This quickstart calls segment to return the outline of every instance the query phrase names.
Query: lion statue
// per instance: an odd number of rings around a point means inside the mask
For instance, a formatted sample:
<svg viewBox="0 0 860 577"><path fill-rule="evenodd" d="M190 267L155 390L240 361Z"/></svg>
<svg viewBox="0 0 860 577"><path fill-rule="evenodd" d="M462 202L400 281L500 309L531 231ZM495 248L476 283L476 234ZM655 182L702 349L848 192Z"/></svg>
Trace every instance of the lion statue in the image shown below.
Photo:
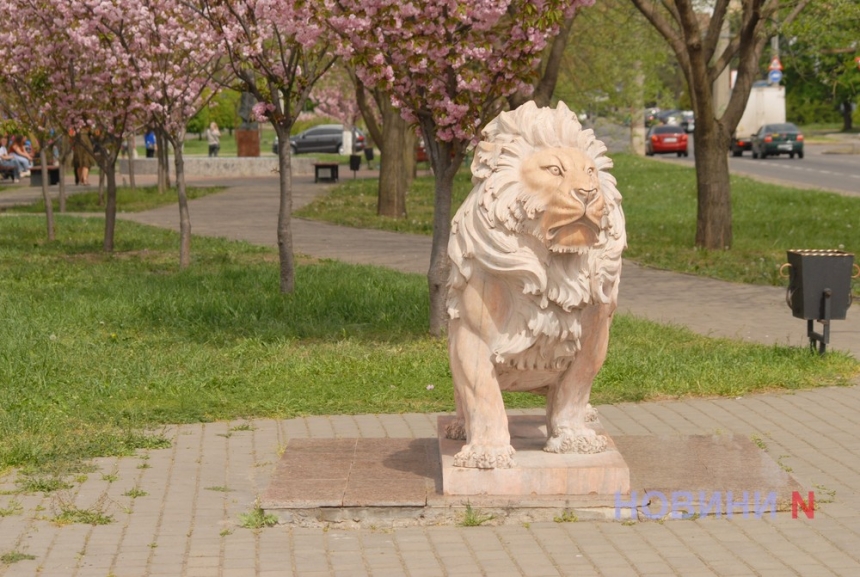
<svg viewBox="0 0 860 577"><path fill-rule="evenodd" d="M529 391L547 396L547 439L544 451L559 453L594 453L604 451L607 441L586 424L592 410L588 402L594 377L606 358L611 319L616 308L623 249L627 246L624 219L615 179L605 171L613 166L603 143L595 139L593 130L583 130L575 114L561 102L555 109L539 108L531 101L513 111L500 113L484 130L472 161L473 189L453 219L448 251L452 266L448 284L449 352L456 402L456 419L446 429L446 437L467 441L453 462L456 467L505 468L515 466L502 391Z"/></svg>

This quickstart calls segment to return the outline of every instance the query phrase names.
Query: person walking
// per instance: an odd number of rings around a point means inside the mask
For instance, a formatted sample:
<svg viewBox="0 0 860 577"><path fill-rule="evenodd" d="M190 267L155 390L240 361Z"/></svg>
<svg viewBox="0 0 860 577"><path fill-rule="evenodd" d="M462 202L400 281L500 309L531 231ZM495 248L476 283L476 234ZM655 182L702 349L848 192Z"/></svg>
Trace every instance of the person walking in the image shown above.
<svg viewBox="0 0 860 577"><path fill-rule="evenodd" d="M220 149L220 132L217 123L212 122L206 132L209 149L208 157L217 157Z"/></svg>
<svg viewBox="0 0 860 577"><path fill-rule="evenodd" d="M95 159L92 154L92 144L88 136L85 132L80 132L74 140L72 148L73 152L73 165L75 172L76 180L76 184L81 185L89 185L88 177L90 170L95 163Z"/></svg>
<svg viewBox="0 0 860 577"><path fill-rule="evenodd" d="M156 137L155 133L152 129L148 129L144 137L145 148L146 154L146 158L154 158L156 150Z"/></svg>

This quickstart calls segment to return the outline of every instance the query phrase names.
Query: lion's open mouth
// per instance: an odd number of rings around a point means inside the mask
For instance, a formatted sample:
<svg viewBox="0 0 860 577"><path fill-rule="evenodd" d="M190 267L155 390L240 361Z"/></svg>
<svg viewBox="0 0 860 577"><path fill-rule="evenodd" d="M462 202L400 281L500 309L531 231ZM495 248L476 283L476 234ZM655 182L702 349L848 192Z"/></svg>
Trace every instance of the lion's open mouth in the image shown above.
<svg viewBox="0 0 860 577"><path fill-rule="evenodd" d="M551 250L558 250L564 248L586 248L597 244L600 230L588 217L583 217L573 222L564 224L550 228L547 235L547 243Z"/></svg>

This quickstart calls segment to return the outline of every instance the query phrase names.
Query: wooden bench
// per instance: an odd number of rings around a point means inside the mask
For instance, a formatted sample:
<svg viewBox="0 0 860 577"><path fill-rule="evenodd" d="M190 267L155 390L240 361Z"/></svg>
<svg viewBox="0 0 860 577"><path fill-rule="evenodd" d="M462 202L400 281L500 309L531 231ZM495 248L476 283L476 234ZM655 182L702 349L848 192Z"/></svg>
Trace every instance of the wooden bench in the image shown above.
<svg viewBox="0 0 860 577"><path fill-rule="evenodd" d="M314 163L314 182L316 183L321 181L336 182L339 180L339 165L336 163Z"/></svg>
<svg viewBox="0 0 860 577"><path fill-rule="evenodd" d="M0 174L3 180L7 179L14 179L14 168L5 166L0 166Z"/></svg>
<svg viewBox="0 0 860 577"><path fill-rule="evenodd" d="M48 179L48 185L50 186L58 184L60 180L60 167L57 165L47 165ZM36 187L42 187L42 174L40 166L35 166L31 168L30 177L30 185Z"/></svg>

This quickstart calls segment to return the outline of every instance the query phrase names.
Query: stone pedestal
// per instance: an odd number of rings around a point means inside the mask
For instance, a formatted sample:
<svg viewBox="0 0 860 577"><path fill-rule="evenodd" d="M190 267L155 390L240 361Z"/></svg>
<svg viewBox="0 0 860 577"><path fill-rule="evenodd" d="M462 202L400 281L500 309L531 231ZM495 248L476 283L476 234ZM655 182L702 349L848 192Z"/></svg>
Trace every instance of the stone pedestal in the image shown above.
<svg viewBox="0 0 860 577"><path fill-rule="evenodd" d="M482 469L453 467L453 457L466 442L444 438L445 425L453 420L454 416L440 416L437 423L440 452L442 464L443 495L488 495L513 496L570 495L604 495L627 494L630 490L630 469L607 434L608 446L605 452L590 455L549 453L542 450L547 436L544 416L508 416L512 445L516 451L514 469ZM598 433L606 435L599 423L589 423Z"/></svg>
<svg viewBox="0 0 860 577"><path fill-rule="evenodd" d="M260 157L260 135L258 130L246 130L238 129L235 131L237 146L237 156L242 157Z"/></svg>

